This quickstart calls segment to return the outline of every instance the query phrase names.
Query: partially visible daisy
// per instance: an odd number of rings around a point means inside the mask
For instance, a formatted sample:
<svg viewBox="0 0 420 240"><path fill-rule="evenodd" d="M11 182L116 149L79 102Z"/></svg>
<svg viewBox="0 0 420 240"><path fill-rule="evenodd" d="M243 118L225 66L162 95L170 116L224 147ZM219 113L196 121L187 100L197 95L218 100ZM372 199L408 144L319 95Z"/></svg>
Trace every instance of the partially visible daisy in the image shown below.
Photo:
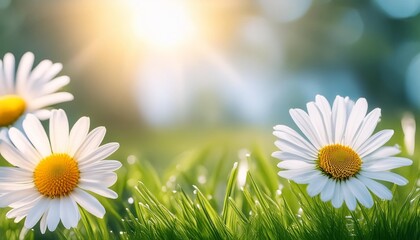
<svg viewBox="0 0 420 240"><path fill-rule="evenodd" d="M51 105L59 103L73 100L73 95L67 92L56 92L61 88L69 83L70 79L66 76L62 76L54 78L62 69L62 64L58 63L53 63L49 60L43 60L32 70L34 59L33 53L27 52L22 56L15 75L15 57L10 53L5 54L2 62L0 58L0 136L5 135L6 128L20 122L26 113L32 113L42 120L48 119L50 115L50 111L44 108Z"/></svg>
<svg viewBox="0 0 420 240"><path fill-rule="evenodd" d="M66 114L63 110L52 110L52 115L49 121L49 139L39 119L29 113L23 122L24 133L13 127L8 132L11 142L3 142L0 146L0 150L4 158L15 167L0 167L0 207L9 207L13 208L5 215L9 218L15 218L15 223L25 218L24 227L30 229L40 221L40 230L44 234L48 226L49 231L54 231L61 220L65 228L76 227L80 218L78 205L97 217L101 218L105 215L105 210L101 203L87 191L113 199L117 198L117 194L108 188L116 182L117 178L115 171L121 167L121 162L113 160L103 160L118 149L119 143L110 143L100 146L106 131L105 127L99 127L89 132L90 120L86 117L80 118L70 130Z"/></svg>
<svg viewBox="0 0 420 240"><path fill-rule="evenodd" d="M279 175L300 184L308 184L307 189L308 194L312 197L319 194L322 201L331 201L335 208L341 207L344 201L350 210L354 210L358 202L368 208L373 207L373 201L370 191L382 199L390 200L393 196L390 190L376 180L386 181L400 185L405 185L408 181L400 175L390 172L389 170L413 164L410 159L393 156L400 152L399 147L383 146L393 135L393 130L383 130L372 135L381 115L379 107L375 109L366 115L368 107L366 99L360 97L355 103L348 98L337 96L332 107L323 96L317 95L315 102L307 102L308 113L300 109L291 109L289 114L302 132L304 137L292 129L284 125L275 125L273 134L279 138L275 143L281 151L274 152L273 156L281 160L277 167L287 170L280 171Z"/></svg>

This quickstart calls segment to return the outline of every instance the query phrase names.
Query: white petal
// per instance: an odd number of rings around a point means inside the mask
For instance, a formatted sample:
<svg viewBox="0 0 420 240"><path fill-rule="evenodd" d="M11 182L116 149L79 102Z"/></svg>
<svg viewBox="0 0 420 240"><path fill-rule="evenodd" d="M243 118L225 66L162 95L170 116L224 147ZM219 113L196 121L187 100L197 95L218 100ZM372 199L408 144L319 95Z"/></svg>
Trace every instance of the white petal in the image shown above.
<svg viewBox="0 0 420 240"><path fill-rule="evenodd" d="M408 166L412 165L412 160L406 158L398 157L391 157L383 159L367 162L368 163L363 163L362 168L366 171L373 171L371 172L380 171L385 171L397 168L404 166Z"/></svg>
<svg viewBox="0 0 420 240"><path fill-rule="evenodd" d="M356 207L357 204L355 196L353 194L350 189L348 185L350 183L347 181L345 181L341 183L342 190L343 196L344 194L344 199L346 203L346 204L350 211L354 211Z"/></svg>
<svg viewBox="0 0 420 240"><path fill-rule="evenodd" d="M272 157L274 157L280 160L294 160L303 161L307 163L314 163L315 161L315 159L313 158L307 158L300 156L297 155L293 153L280 151L277 151L272 153Z"/></svg>
<svg viewBox="0 0 420 240"><path fill-rule="evenodd" d="M82 172L81 175L81 181L84 181L101 183L106 187L112 186L117 180L117 174L113 172L109 172L92 174L89 172Z"/></svg>
<svg viewBox="0 0 420 240"><path fill-rule="evenodd" d="M10 53L6 53L3 59L3 71L5 84L6 88L12 91L14 90L14 80L15 64L15 60L14 56Z"/></svg>
<svg viewBox="0 0 420 240"><path fill-rule="evenodd" d="M79 147L74 156L74 158L79 159L89 154L98 148L98 147L102 141L105 135L106 131L105 127L97 127L90 132L85 139L82 145Z"/></svg>
<svg viewBox="0 0 420 240"><path fill-rule="evenodd" d="M348 188L350 189L353 194L362 205L368 208L370 208L372 207L374 203L372 197L364 184L356 178L353 177L348 180L347 183Z"/></svg>
<svg viewBox="0 0 420 240"><path fill-rule="evenodd" d="M1 128L0 126L0 144L1 142L1 141L5 141L9 142L8 133L8 132L7 128Z"/></svg>
<svg viewBox="0 0 420 240"><path fill-rule="evenodd" d="M33 100L34 101L27 104L29 104L28 108L32 110L40 109L41 108L59 103L71 101L75 98L74 97L73 95L67 92L56 92L58 93L54 93L47 95L42 96Z"/></svg>
<svg viewBox="0 0 420 240"><path fill-rule="evenodd" d="M78 212L79 210L75 202L72 198L73 197L64 197L60 199L60 217L64 227L68 229L76 225L77 225L78 219Z"/></svg>
<svg viewBox="0 0 420 240"><path fill-rule="evenodd" d="M365 143L361 145L359 149L356 149L356 152L358 152L360 157L362 158L366 156L381 147L387 142L388 142L394 133L394 131L392 130L383 130L379 132L370 137Z"/></svg>
<svg viewBox="0 0 420 240"><path fill-rule="evenodd" d="M319 109L323 118L323 121L325 125L326 132L328 139L328 143L333 143L333 138L331 116L331 107L329 103L325 97L320 95L317 95L315 99L315 102Z"/></svg>
<svg viewBox="0 0 420 240"><path fill-rule="evenodd" d="M74 156L76 152L80 147L85 139L89 131L90 121L91 120L87 117L82 117L75 123L70 132L69 143L69 147L68 151L70 155L70 156Z"/></svg>
<svg viewBox="0 0 420 240"><path fill-rule="evenodd" d="M2 142L0 145L0 150L2 155L7 161L13 165L24 169L29 171L33 171L35 167L35 165L30 161L26 159L25 158L17 149L6 142Z"/></svg>
<svg viewBox="0 0 420 240"><path fill-rule="evenodd" d="M328 181L328 177L324 176L321 175L308 184L307 189L309 196L313 197L317 195L321 192Z"/></svg>
<svg viewBox="0 0 420 240"><path fill-rule="evenodd" d="M61 109L57 110L52 110L52 115L50 119L50 125L49 129L50 133L50 137L52 152L55 153L65 153L68 149L69 133L69 129L68 120L65 112Z"/></svg>
<svg viewBox="0 0 420 240"><path fill-rule="evenodd" d="M314 170L314 169L315 168L311 167L309 168L305 168L290 170L281 171L277 174L280 176L294 181L297 183L302 184L306 184L310 182L315 178L321 175L321 174L318 170Z"/></svg>
<svg viewBox="0 0 420 240"><path fill-rule="evenodd" d="M30 205L25 205L25 206L17 208L13 208L9 211L7 212L6 217L10 219L11 218L15 218L20 216L24 216L25 217L32 208L34 206ZM20 221L15 221L18 222Z"/></svg>
<svg viewBox="0 0 420 240"><path fill-rule="evenodd" d="M336 182L334 180L330 179L328 179L327 182L324 187L321 193L321 200L325 202L331 200L333 198L335 189Z"/></svg>
<svg viewBox="0 0 420 240"><path fill-rule="evenodd" d="M9 203L9 207L14 208L21 208L27 206L33 206L37 201L43 197L36 189L34 186L32 187L33 188L21 190L26 192L26 195L21 197L21 198L10 204ZM18 191L22 191L20 190L15 190Z"/></svg>
<svg viewBox="0 0 420 240"><path fill-rule="evenodd" d="M6 207L11 205L17 203L20 205L25 205L25 203L32 201L34 196L33 192L37 190L28 190L24 189L26 190L21 190L9 192L1 195L0 198L0 207Z"/></svg>
<svg viewBox="0 0 420 240"><path fill-rule="evenodd" d="M73 199L75 201L82 207L95 216L102 219L105 213L105 209L98 200L89 194L82 190L77 188L75 188L73 192L70 195Z"/></svg>
<svg viewBox="0 0 420 240"><path fill-rule="evenodd" d="M399 185L406 185L408 182L408 180L401 176L395 173L389 172L371 172L363 170L359 174L368 178L370 178L378 180L386 181Z"/></svg>
<svg viewBox="0 0 420 240"><path fill-rule="evenodd" d="M369 178L365 177L361 175L358 175L357 178L364 183L367 188L381 199L390 200L392 199L392 194L390 190L383 185Z"/></svg>
<svg viewBox="0 0 420 240"><path fill-rule="evenodd" d="M292 118L296 124L302 132L310 141L318 150L322 145L321 142L318 137L316 131L313 126L307 113L300 109L290 109L289 112Z"/></svg>
<svg viewBox="0 0 420 240"><path fill-rule="evenodd" d="M364 120L363 120L362 124L357 132L356 137L353 138L353 142L351 145L352 148L357 150L372 134L380 118L381 114L381 110L378 108L376 108L368 114Z"/></svg>
<svg viewBox="0 0 420 240"><path fill-rule="evenodd" d="M3 183L7 182L8 183L12 182L17 183L29 183L33 182L33 171L31 170L25 170L20 168L10 167L0 167L0 184Z"/></svg>
<svg viewBox="0 0 420 240"><path fill-rule="evenodd" d="M104 184L92 182L80 181L78 185L78 187L82 188L82 189L90 191L105 197L113 199L115 199L119 196L115 192L102 185Z"/></svg>
<svg viewBox="0 0 420 240"><path fill-rule="evenodd" d="M11 92L7 87L5 81L4 81L3 64L2 59L0 59L0 95L6 95Z"/></svg>
<svg viewBox="0 0 420 240"><path fill-rule="evenodd" d="M379 159L386 158L399 154L401 152L399 148L395 146L392 147L388 146L383 146L385 147L381 147L363 158L363 162L367 162L373 160Z"/></svg>
<svg viewBox="0 0 420 240"><path fill-rule="evenodd" d="M33 87L37 81L41 78L52 65L52 62L49 60L42 60L32 71L30 74L28 81L28 86L29 86Z"/></svg>
<svg viewBox="0 0 420 240"><path fill-rule="evenodd" d="M361 125L365 116L366 115L368 106L365 98L359 98L355 104L355 106L353 107L348 119L344 137L345 137L344 145L350 145L353 141L353 140L356 135L357 131Z"/></svg>
<svg viewBox="0 0 420 240"><path fill-rule="evenodd" d="M50 202L50 199L48 198L41 198L29 212L26 218L24 226L29 229L33 227L40 219L43 214L44 214L48 207Z"/></svg>
<svg viewBox="0 0 420 240"><path fill-rule="evenodd" d="M61 88L66 85L70 82L70 78L67 76L61 76L52 80L44 85L40 94L45 95L47 95L53 93L57 91Z"/></svg>
<svg viewBox="0 0 420 240"><path fill-rule="evenodd" d="M311 152L310 152L305 148L301 146L295 144L285 139L280 139L275 141L275 145L283 152L288 152L292 154L297 155L304 159L311 161L314 159L317 159L317 156Z"/></svg>
<svg viewBox="0 0 420 240"><path fill-rule="evenodd" d="M23 122L23 127L27 136L33 145L43 157L47 157L47 156L51 155L51 150L49 140L45 131L42 125L38 119L33 115L32 114L28 114Z"/></svg>
<svg viewBox="0 0 420 240"><path fill-rule="evenodd" d="M39 153L32 145L23 133L17 129L13 127L9 130L9 135L10 139L12 142L16 147L26 158L28 160L34 164L34 168L35 166L42 158L42 157Z"/></svg>
<svg viewBox="0 0 420 240"><path fill-rule="evenodd" d="M318 136L322 145L326 145L330 142L329 141L326 131L325 125L321 114L320 111L317 106L314 102L308 102L307 105L308 114Z"/></svg>
<svg viewBox="0 0 420 240"><path fill-rule="evenodd" d="M16 77L16 87L18 92L21 93L26 93L27 81L28 80L30 71L31 71L34 60L34 54L30 52L26 52L22 57L19 64Z"/></svg>
<svg viewBox="0 0 420 240"><path fill-rule="evenodd" d="M31 113L34 114L37 118L41 120L45 120L49 119L51 115L51 111L46 109L38 109L40 110L36 110Z"/></svg>
<svg viewBox="0 0 420 240"><path fill-rule="evenodd" d="M315 168L313 164L309 164L305 162L296 160L285 160L287 161L283 161L279 163L278 163L277 167L285 169L297 169L309 167Z"/></svg>
<svg viewBox="0 0 420 240"><path fill-rule="evenodd" d="M43 85L52 79L61 71L63 66L62 65L61 63L56 63L52 64L51 62L47 62L44 64L48 66L48 67L44 69L41 70L45 70L41 73L43 74L38 74L36 77L31 75L31 85L34 86L41 86ZM34 71L36 70L38 69L34 69ZM42 62L43 63L42 61L40 64L40 66ZM34 87L35 89L37 88L35 87Z"/></svg>
<svg viewBox="0 0 420 240"><path fill-rule="evenodd" d="M78 159L78 164L79 162L80 167L82 167L88 164L105 159L106 158L116 151L119 147L119 144L117 143L108 143L104 145L103 145L88 155L85 156Z"/></svg>
<svg viewBox="0 0 420 240"><path fill-rule="evenodd" d="M331 201L332 205L336 208L340 208L342 205L344 199L342 191L342 186L341 188L342 183L340 182L335 182L335 185L334 194Z"/></svg>
<svg viewBox="0 0 420 240"><path fill-rule="evenodd" d="M337 102L336 106L336 111L332 111L333 117L333 123L335 127L334 134L334 142L337 143L342 143L343 139L343 137L346 127L347 120L346 111L346 107L344 103L344 101L341 97L337 97L335 101L336 102Z"/></svg>
<svg viewBox="0 0 420 240"><path fill-rule="evenodd" d="M79 167L79 170L83 172L105 172L114 171L118 169L122 166L121 162L114 160L103 160L105 161L100 161L81 167Z"/></svg>
<svg viewBox="0 0 420 240"><path fill-rule="evenodd" d="M274 130L273 134L279 138L283 138L293 142L297 145L305 147L310 152L315 155L317 154L317 149L310 143L294 130L287 126L283 125L278 125L274 127L275 132Z"/></svg>
<svg viewBox="0 0 420 240"><path fill-rule="evenodd" d="M52 199L50 205L47 218L48 229L51 231L54 231L58 225L58 224L60 220L60 199L56 198L54 199Z"/></svg>
<svg viewBox="0 0 420 240"><path fill-rule="evenodd" d="M46 232L47 224L47 219L48 213L50 209L47 209L45 213L42 216L40 223L40 229L42 234L44 234Z"/></svg>

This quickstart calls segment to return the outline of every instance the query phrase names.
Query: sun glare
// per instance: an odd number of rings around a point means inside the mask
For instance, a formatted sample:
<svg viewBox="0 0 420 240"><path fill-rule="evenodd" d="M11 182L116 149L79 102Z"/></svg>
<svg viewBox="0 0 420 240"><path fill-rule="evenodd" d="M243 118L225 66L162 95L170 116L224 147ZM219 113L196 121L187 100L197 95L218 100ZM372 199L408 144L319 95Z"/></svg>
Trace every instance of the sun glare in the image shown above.
<svg viewBox="0 0 420 240"><path fill-rule="evenodd" d="M162 0L139 0L137 1L131 1L130 8L132 15L131 27L134 34L142 41L149 46L159 50L171 50L186 46L193 41L196 36L196 32L190 12L185 1L181 0L172 1Z"/></svg>

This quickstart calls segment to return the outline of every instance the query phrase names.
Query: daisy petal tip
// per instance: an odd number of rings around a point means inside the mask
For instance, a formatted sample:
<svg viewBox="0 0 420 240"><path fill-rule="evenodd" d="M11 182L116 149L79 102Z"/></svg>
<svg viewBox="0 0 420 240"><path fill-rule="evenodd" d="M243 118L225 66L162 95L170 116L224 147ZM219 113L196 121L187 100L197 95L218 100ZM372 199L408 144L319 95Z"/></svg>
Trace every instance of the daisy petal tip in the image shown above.
<svg viewBox="0 0 420 240"><path fill-rule="evenodd" d="M286 179L290 180L287 174L284 173L288 171L279 171L278 173L278 177L279 176Z"/></svg>

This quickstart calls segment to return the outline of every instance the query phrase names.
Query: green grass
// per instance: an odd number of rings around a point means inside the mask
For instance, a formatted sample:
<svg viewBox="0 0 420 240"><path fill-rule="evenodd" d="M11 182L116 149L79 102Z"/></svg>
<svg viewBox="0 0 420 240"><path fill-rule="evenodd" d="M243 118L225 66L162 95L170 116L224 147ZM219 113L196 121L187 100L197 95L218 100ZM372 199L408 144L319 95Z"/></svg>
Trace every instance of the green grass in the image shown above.
<svg viewBox="0 0 420 240"><path fill-rule="evenodd" d="M359 206L353 213L344 208L334 209L331 204L322 202L319 197L311 198L307 195L305 186L294 184L278 177L276 165L278 161L270 157L272 149L255 147L250 149L250 156L245 156L235 144L224 145L231 140L224 138L223 142L215 140L203 147L197 147L183 153L168 163L157 166L149 162L143 155L131 156L124 147L118 153L124 164L118 172L119 179L113 189L118 192L120 197L114 201L98 197L108 211L103 219L99 219L82 210L82 219L76 229L67 230L60 224L55 232L40 233L38 225L26 235L25 239L209 239L358 239L420 239L420 209L419 205L420 193L417 186L419 163L417 155L413 157L414 165L396 171L410 180L407 186L396 186L388 185L393 191L394 198L390 201L383 201L375 197L375 205L370 210ZM1 216L0 221L0 232L3 239L18 239L24 222L16 223ZM5 216L8 209L0 209L0 215ZM244 172L243 166L248 166L249 171Z"/></svg>

